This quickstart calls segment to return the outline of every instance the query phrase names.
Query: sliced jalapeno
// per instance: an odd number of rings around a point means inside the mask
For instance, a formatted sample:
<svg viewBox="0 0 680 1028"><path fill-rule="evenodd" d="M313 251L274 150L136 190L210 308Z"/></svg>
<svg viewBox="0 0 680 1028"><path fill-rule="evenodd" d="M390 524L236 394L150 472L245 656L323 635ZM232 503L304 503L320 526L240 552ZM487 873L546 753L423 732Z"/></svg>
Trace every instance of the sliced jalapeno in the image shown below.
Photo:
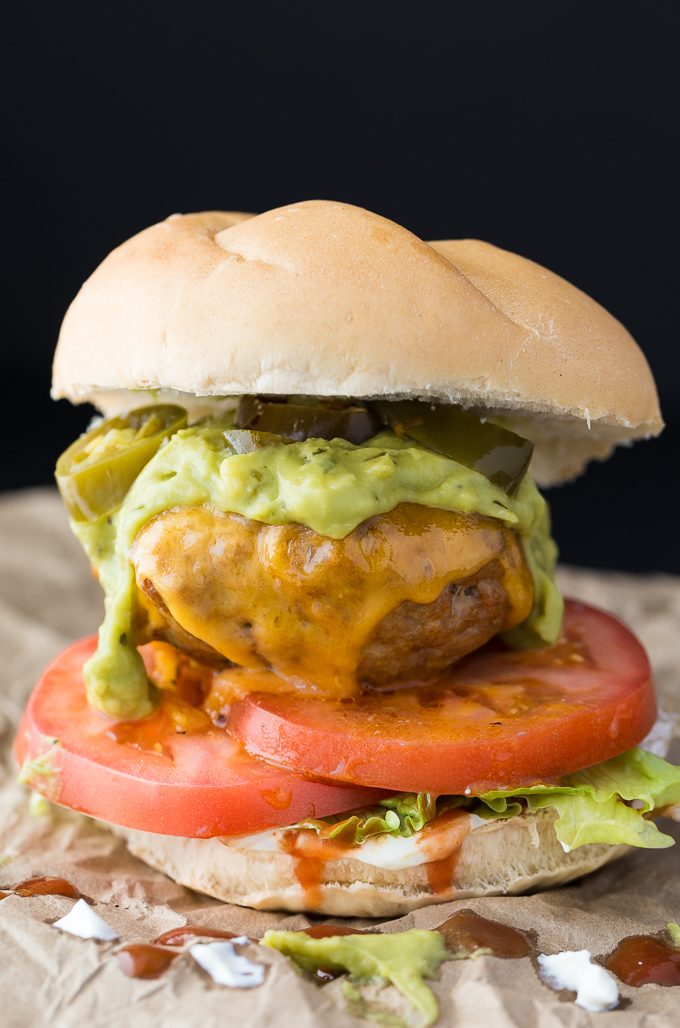
<svg viewBox="0 0 680 1028"><path fill-rule="evenodd" d="M271 445L284 443L288 441L273 433L241 429L230 428L223 431L223 437L236 454L245 454L264 447Z"/></svg>
<svg viewBox="0 0 680 1028"><path fill-rule="evenodd" d="M533 450L533 443L503 427L480 419L468 411L449 405L437 405L426 402L406 400L402 401L373 401L372 406L388 426L399 436L411 438L429 448L481 473L492 482L511 495L515 492L528 468Z"/></svg>
<svg viewBox="0 0 680 1028"><path fill-rule="evenodd" d="M302 441L308 438L321 438L325 439L342 438L357 445L374 436L381 429L380 419L366 407L327 405L321 402L314 404L291 403L247 396L241 398L235 420L236 428L277 435L288 441Z"/></svg>
<svg viewBox="0 0 680 1028"><path fill-rule="evenodd" d="M133 410L126 415L107 419L80 437L59 457L56 467L56 480L63 499L72 518L81 521L93 520L111 513L120 505L135 478L157 451L164 440L187 424L187 413L182 407L171 405L155 405Z"/></svg>

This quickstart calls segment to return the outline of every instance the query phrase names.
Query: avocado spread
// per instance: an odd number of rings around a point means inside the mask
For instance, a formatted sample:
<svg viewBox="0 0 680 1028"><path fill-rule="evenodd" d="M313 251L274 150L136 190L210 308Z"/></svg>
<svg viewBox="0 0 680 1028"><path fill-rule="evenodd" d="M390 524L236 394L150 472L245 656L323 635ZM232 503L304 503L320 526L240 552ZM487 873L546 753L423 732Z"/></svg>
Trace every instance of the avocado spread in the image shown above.
<svg viewBox="0 0 680 1028"><path fill-rule="evenodd" d="M436 998L423 979L433 977L440 965L449 955L442 935L437 931L413 929L401 932L332 936L316 939L302 932L288 931L267 931L262 940L263 944L278 950L295 961L302 968L313 973L320 968L340 972L349 972L355 979L364 980L381 978L394 985L423 1017L421 1024L426 1027L435 1023L439 1012Z"/></svg>
<svg viewBox="0 0 680 1028"><path fill-rule="evenodd" d="M147 678L134 641L135 578L128 552L136 535L156 514L178 507L207 505L269 524L300 523L325 536L342 539L365 520L407 502L498 519L519 532L535 584L534 607L527 621L512 632L512 645L545 645L555 641L561 624L562 602L553 578L557 549L550 535L548 506L527 474L512 498L480 473L386 430L358 445L340 439L274 444L236 455L225 438L225 424L210 422L177 431L142 469L115 514L92 521L72 521L72 527L98 573L105 595L106 616L100 629L98 649L84 669L89 702L110 716L129 720L150 714L155 705L154 691Z"/></svg>

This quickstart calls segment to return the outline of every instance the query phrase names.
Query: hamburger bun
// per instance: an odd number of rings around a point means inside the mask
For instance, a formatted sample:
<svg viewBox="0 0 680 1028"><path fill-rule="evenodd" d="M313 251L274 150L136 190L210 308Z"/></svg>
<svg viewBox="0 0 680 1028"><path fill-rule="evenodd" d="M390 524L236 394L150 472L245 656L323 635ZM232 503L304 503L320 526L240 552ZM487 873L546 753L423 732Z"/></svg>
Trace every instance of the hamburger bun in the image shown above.
<svg viewBox="0 0 680 1028"><path fill-rule="evenodd" d="M154 389L201 414L220 398L244 394L417 397L458 404L498 415L536 443L532 473L543 486L575 476L591 458L605 458L617 444L659 434L662 424L655 385L645 357L624 327L586 294L536 263L483 242L464 240L428 243L391 221L357 207L329 201L307 201L254 216L230 211L175 215L133 237L111 253L84 284L65 317L54 361L53 397L93 403L108 415L147 401L139 392Z"/></svg>
<svg viewBox="0 0 680 1028"><path fill-rule="evenodd" d="M587 845L565 853L554 832L555 812L548 809L478 826L466 835L454 861L452 888L433 892L425 864L399 871L387 870L352 859L329 860L324 866L319 886L311 893L302 887L295 873L295 857L281 852L240 847L237 839L188 839L117 828L113 830L125 839L130 853L185 886L225 902L266 910L309 911L342 917L392 917L437 902L501 894L515 894L556 886L591 872L628 851L628 846Z"/></svg>
<svg viewBox="0 0 680 1028"><path fill-rule="evenodd" d="M580 472L589 459L605 457L615 445L658 434L662 426L654 380L642 352L623 326L585 293L531 261L476 240L425 242L393 222L357 207L328 201L308 201L255 216L231 211L176 215L145 230L112 252L84 285L65 316L54 361L53 396L93 403L107 415L157 400L177 400L195 416L231 406L238 395L416 398L455 404L499 418L536 444L531 471L542 485L562 481ZM224 901L261 909L308 910L338 916L395 916L434 902L552 887L587 873L626 851L626 846L589 845L565 853L554 832L555 812L543 810L489 823L460 812L460 837L445 839L448 850L433 858L428 838L437 842L437 819L423 829L416 846L430 862L390 871L331 846L316 861L319 880L302 887L300 858L264 838L186 838L118 828L132 853L184 885Z"/></svg>

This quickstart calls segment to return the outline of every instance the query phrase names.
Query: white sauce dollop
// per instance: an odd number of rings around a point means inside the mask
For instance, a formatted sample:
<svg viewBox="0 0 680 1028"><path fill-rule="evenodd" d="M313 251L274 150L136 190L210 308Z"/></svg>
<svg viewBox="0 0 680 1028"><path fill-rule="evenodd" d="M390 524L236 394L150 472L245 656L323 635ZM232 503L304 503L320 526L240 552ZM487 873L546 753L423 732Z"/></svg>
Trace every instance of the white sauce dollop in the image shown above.
<svg viewBox="0 0 680 1028"><path fill-rule="evenodd" d="M237 952L234 944L247 944L250 940L244 936L233 940L210 943L198 943L191 946L189 952L196 961L210 976L215 983L232 988L252 988L260 985L264 982L265 970L263 965L254 962Z"/></svg>
<svg viewBox="0 0 680 1028"><path fill-rule="evenodd" d="M56 921L53 926L69 934L85 939L95 939L101 941L112 941L119 938L118 933L92 909L84 899L79 899L74 905L67 915Z"/></svg>
<svg viewBox="0 0 680 1028"><path fill-rule="evenodd" d="M387 836L383 836L373 840L368 840L348 851L347 855L365 864L392 871L399 871L428 862L432 858L420 848L420 836L416 834L408 838Z"/></svg>
<svg viewBox="0 0 680 1028"><path fill-rule="evenodd" d="M610 1010L617 1006L619 998L619 990L615 979L604 967L592 962L592 954L587 950L567 951L552 955L538 955L539 972L545 983L557 990L564 989L576 992L576 1004L591 1012Z"/></svg>

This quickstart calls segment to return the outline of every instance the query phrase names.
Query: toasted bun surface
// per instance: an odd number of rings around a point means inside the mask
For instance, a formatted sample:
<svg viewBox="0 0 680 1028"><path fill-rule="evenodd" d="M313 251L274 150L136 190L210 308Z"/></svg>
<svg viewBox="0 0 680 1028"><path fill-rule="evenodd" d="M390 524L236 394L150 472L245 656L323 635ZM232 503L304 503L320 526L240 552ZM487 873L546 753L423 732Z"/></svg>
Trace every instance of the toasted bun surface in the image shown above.
<svg viewBox="0 0 680 1028"><path fill-rule="evenodd" d="M115 832L125 838L131 852L179 883L223 901L265 910L309 911L348 917L397 916L427 904L487 895L514 894L558 885L590 872L628 851L626 846L587 845L565 854L554 833L555 812L545 810L477 827L464 838L456 860L450 889L432 892L425 864L400 871L389 871L351 859L329 860L324 866L321 884L312 894L301 887L295 873L295 858L282 852L247 850L221 839L187 839L116 828Z"/></svg>
<svg viewBox="0 0 680 1028"><path fill-rule="evenodd" d="M504 415L537 443L533 473L544 485L576 475L590 458L606 456L617 443L658 434L662 426L655 387L646 359L623 326L584 293L539 265L486 243L470 240L425 243L397 224L360 208L329 201L308 201L253 216L229 211L173 216L137 235L112 252L83 286L64 319L54 364L53 396L94 403L107 414L148 400L128 391L159 390L191 406L194 397L223 397L246 393L418 397L458 403Z"/></svg>

